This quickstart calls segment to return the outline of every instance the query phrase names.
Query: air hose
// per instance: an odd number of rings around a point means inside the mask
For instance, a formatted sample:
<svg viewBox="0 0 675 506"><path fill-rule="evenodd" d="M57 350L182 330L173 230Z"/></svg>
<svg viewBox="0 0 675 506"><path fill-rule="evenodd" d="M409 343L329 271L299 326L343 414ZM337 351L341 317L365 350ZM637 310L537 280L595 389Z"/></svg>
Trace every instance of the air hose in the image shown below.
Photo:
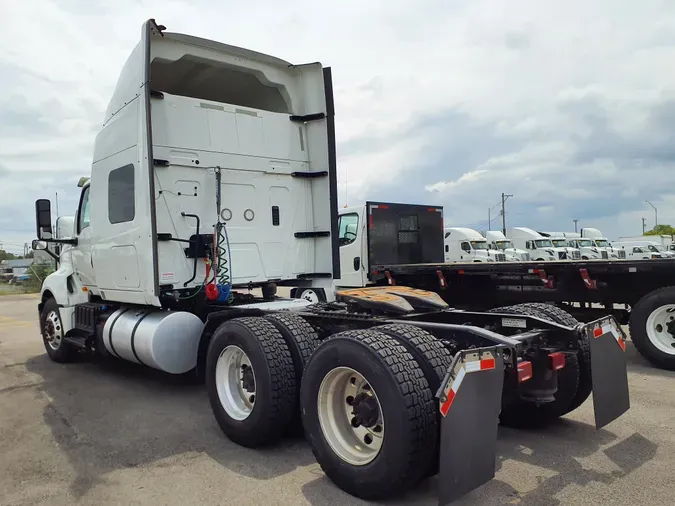
<svg viewBox="0 0 675 506"><path fill-rule="evenodd" d="M217 302L226 303L231 303L233 299L231 276L231 259L229 239L225 223L221 221L221 167L215 167L217 220L214 233L215 257L216 264L214 270L216 285L218 292Z"/></svg>

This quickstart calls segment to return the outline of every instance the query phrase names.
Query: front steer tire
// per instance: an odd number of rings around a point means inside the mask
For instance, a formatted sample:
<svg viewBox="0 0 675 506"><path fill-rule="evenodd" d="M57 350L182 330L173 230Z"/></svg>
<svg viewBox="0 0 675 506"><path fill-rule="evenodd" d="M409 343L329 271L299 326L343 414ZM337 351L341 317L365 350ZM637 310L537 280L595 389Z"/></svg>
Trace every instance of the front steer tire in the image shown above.
<svg viewBox="0 0 675 506"><path fill-rule="evenodd" d="M58 363L68 363L74 360L78 350L71 344L65 341L63 327L59 307L55 299L50 297L46 299L40 314L39 322L41 335L46 352L51 360Z"/></svg>
<svg viewBox="0 0 675 506"><path fill-rule="evenodd" d="M278 440L286 431L296 406L297 398L297 385L291 353L283 337L271 322L259 317L243 317L230 320L217 327L208 349L206 369L206 386L213 413L221 429L230 440L245 447L257 447L270 444ZM255 402L249 415L243 419L237 419L229 415L223 405L221 397L224 386L220 380L220 394L217 373L217 362L228 346L235 346L242 350L250 360L255 378Z"/></svg>
<svg viewBox="0 0 675 506"><path fill-rule="evenodd" d="M304 429L315 458L327 476L341 489L354 496L371 500L400 496L415 486L424 478L437 445L437 427L436 404L427 382L418 364L402 345L388 335L372 330L352 330L337 334L323 342L312 356L305 370L301 390L301 401ZM322 383L332 371L345 367L352 369L365 378L375 393L382 411L384 431L382 447L372 461L361 465L349 463L338 455L326 438L319 416L319 395Z"/></svg>

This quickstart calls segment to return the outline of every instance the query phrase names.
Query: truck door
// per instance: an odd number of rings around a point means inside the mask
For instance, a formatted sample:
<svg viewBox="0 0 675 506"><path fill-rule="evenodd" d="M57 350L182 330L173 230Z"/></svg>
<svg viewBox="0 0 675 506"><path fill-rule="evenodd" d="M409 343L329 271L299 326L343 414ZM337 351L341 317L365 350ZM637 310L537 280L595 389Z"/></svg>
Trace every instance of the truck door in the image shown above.
<svg viewBox="0 0 675 506"><path fill-rule="evenodd" d="M349 213L340 216L338 224L338 237L340 252L340 258L341 278L335 282L340 286L351 287L359 287L364 286L365 280L365 270L368 266L363 263L364 259L362 255L363 243L365 239L365 225L362 221L357 213Z"/></svg>
<svg viewBox="0 0 675 506"><path fill-rule="evenodd" d="M92 287L96 285L93 266L90 221L90 186L86 186L83 190L80 201L75 228L75 232L78 240L78 244L72 248L72 256L75 275L84 286Z"/></svg>

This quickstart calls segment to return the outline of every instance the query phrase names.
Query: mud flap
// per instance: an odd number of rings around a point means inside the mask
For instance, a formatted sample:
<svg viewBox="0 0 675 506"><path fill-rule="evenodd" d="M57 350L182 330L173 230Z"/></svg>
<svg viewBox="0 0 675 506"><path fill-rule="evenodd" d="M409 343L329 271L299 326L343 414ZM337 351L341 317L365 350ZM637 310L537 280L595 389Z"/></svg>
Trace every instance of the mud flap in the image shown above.
<svg viewBox="0 0 675 506"><path fill-rule="evenodd" d="M441 415L440 460L438 481L439 485L438 496L440 506L446 505L493 478L495 474L498 419L501 409L502 393L504 378L504 365L502 347L489 347L462 351L456 354L452 364L437 394Z"/></svg>
<svg viewBox="0 0 675 506"><path fill-rule="evenodd" d="M590 345L592 387L596 429L598 429L608 424L626 412L630 407L625 348L626 335L614 318L610 316L594 321L584 326Z"/></svg>

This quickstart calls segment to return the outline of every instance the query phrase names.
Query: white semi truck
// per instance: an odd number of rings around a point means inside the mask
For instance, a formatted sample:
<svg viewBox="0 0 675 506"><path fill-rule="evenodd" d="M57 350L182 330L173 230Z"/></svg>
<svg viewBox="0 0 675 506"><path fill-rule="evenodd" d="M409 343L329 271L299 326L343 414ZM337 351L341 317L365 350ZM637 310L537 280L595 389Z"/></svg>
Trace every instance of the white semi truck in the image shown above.
<svg viewBox="0 0 675 506"><path fill-rule="evenodd" d="M530 256L527 250L515 248L512 242L500 231L485 231L483 234L490 245L490 248L503 252L506 256L507 261L520 262L530 260Z"/></svg>
<svg viewBox="0 0 675 506"><path fill-rule="evenodd" d="M472 229L461 227L448 227L444 229L444 257L446 262L501 262L507 260L505 253L497 249L492 248L484 236Z"/></svg>
<svg viewBox="0 0 675 506"><path fill-rule="evenodd" d="M168 373L203 378L215 419L226 436L242 446L257 447L278 440L291 426L301 427L324 473L344 491L366 499L400 496L428 476L439 473L439 504L446 504L495 476L497 424L537 426L575 410L593 392L597 428L624 414L629 404L622 329L611 315L583 325L553 306L524 304L486 312L454 311L435 293L393 284L333 292L333 279L341 279L339 237L351 238L355 228L338 224L333 96L330 70L317 63L298 65L245 49L177 33L149 20L142 26L141 39L124 65L94 145L90 180L83 180L72 238L51 238L51 201L36 200L37 236L32 248L44 250L49 243L67 245L59 254L59 268L44 280L38 306L40 330L46 352L54 362L67 363L80 354L95 354L148 366ZM428 250L442 259L442 223L436 210L403 214L371 207L370 254L382 260L412 258L425 248L426 226L438 231ZM328 301L313 305L303 298L283 299L274 295L277 284L320 290ZM252 295L246 288L261 287L262 297Z"/></svg>
<svg viewBox="0 0 675 506"><path fill-rule="evenodd" d="M579 237L574 237L568 233L562 232L540 232L543 236L548 237L552 240L553 244L560 247L571 247L578 251L582 260L589 260L606 259L610 256L605 252L604 256L600 249L598 249L593 241L589 239L583 239Z"/></svg>
<svg viewBox="0 0 675 506"><path fill-rule="evenodd" d="M518 248L527 250L532 260L539 261L576 260L582 259L579 251L564 245L556 246L549 237L546 237L532 229L524 227L514 227L506 229L506 237L512 241L514 245Z"/></svg>
<svg viewBox="0 0 675 506"><path fill-rule="evenodd" d="M612 259L626 259L626 254L624 250L619 248L614 248L611 242L602 233L599 229L585 227L581 229L579 237L592 240L596 248L600 251L607 251L607 258ZM571 238L573 233L567 233L566 236Z"/></svg>

